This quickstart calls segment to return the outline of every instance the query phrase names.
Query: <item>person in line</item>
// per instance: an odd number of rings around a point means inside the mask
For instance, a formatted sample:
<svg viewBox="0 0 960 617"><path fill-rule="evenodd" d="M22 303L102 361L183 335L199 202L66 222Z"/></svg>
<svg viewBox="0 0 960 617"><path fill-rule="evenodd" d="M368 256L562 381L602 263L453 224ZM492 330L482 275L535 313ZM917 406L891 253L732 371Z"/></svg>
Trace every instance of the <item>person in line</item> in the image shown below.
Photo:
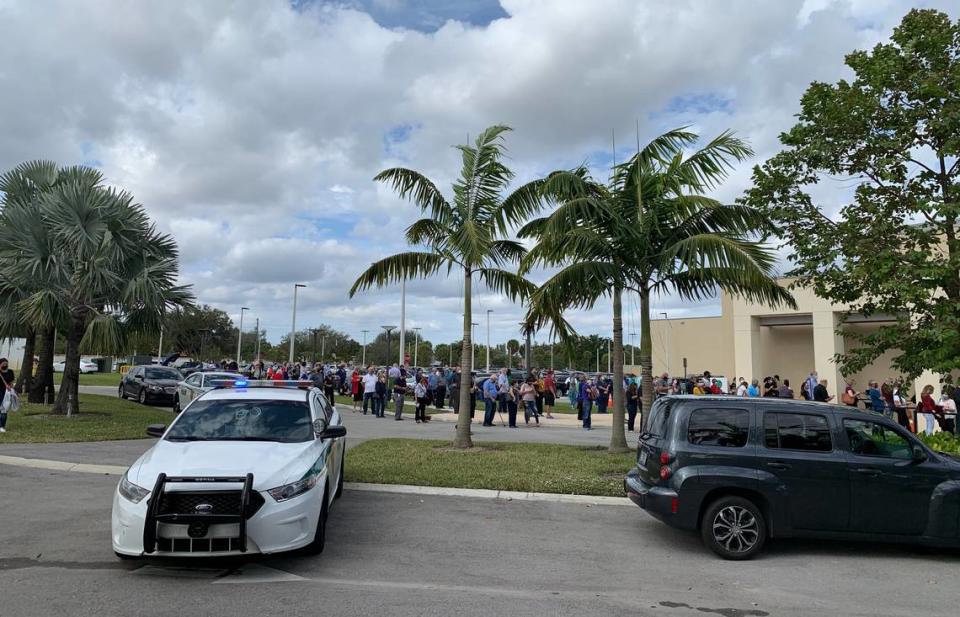
<svg viewBox="0 0 960 617"><path fill-rule="evenodd" d="M544 405L545 417L548 419L554 419L552 414L557 396L557 389L553 369L547 371L546 375L543 381L544 387Z"/></svg>
<svg viewBox="0 0 960 617"><path fill-rule="evenodd" d="M8 408L11 402L8 398L15 396L14 392L15 378L14 371L9 368L9 364L7 358L0 358L0 380L2 380L2 384L0 384L0 410L0 433L5 433L9 410Z"/></svg>
<svg viewBox="0 0 960 617"><path fill-rule="evenodd" d="M854 387L853 381L849 379L846 379L844 391L841 397L841 401L844 405L856 408L859 394Z"/></svg>
<svg viewBox="0 0 960 617"><path fill-rule="evenodd" d="M437 382L434 394L434 403L437 410L443 410L447 391L447 385L446 380L441 370L438 367L435 372L437 378Z"/></svg>
<svg viewBox="0 0 960 617"><path fill-rule="evenodd" d="M935 402L932 397L934 391L934 387L928 384L922 389L920 403L918 406L918 415L924 419L924 431L927 436L932 436L934 433L934 427L936 422L935 413L937 411Z"/></svg>
<svg viewBox="0 0 960 617"><path fill-rule="evenodd" d="M380 418L384 417L385 407L387 396L387 392L388 388L387 383L386 373L382 370L377 373L377 381L375 385L375 390L373 400L373 415Z"/></svg>
<svg viewBox="0 0 960 617"><path fill-rule="evenodd" d="M637 385L635 383L631 383L627 388L625 398L626 398L627 420L628 431L633 432L635 429L635 423L637 415L639 402L639 393Z"/></svg>
<svg viewBox="0 0 960 617"><path fill-rule="evenodd" d="M664 372L659 380L655 380L654 386L655 390L655 396L656 398L670 394L671 388L671 383L668 372Z"/></svg>
<svg viewBox="0 0 960 617"><path fill-rule="evenodd" d="M746 381L741 378L736 390L736 396L741 397L746 397L748 394L748 385Z"/></svg>
<svg viewBox="0 0 960 617"><path fill-rule="evenodd" d="M402 416L405 398L408 388L405 379L398 372L398 376L393 381L393 396L395 407L395 420L398 421L404 420Z"/></svg>
<svg viewBox="0 0 960 617"><path fill-rule="evenodd" d="M954 399L955 389L954 385L948 385L943 390L939 404L939 407L943 416L943 424L942 428L946 432L955 434L957 430L957 407Z"/></svg>
<svg viewBox="0 0 960 617"><path fill-rule="evenodd" d="M578 377L576 373L572 373L567 380L567 396L571 409L577 409L577 419L581 420L582 411L578 408L578 403L580 391L580 385Z"/></svg>
<svg viewBox="0 0 960 617"><path fill-rule="evenodd" d="M458 414L459 410L460 386L459 379L455 379L447 383L449 384L447 389L449 394L451 407L454 414Z"/></svg>
<svg viewBox="0 0 960 617"><path fill-rule="evenodd" d="M875 380L868 381L868 388L865 393L869 399L869 409L876 413L883 414L886 408L883 395Z"/></svg>
<svg viewBox="0 0 960 617"><path fill-rule="evenodd" d="M750 385L747 389L747 397L759 397L760 395L759 383L757 379L753 379Z"/></svg>
<svg viewBox="0 0 960 617"><path fill-rule="evenodd" d="M429 392L429 379L423 376L420 381L416 383L414 390L414 395L416 403L415 414L415 419L416 423L426 422L425 417L425 411L427 406L430 401Z"/></svg>
<svg viewBox="0 0 960 617"><path fill-rule="evenodd" d="M516 379L509 381L509 388L506 396L507 400L508 422L508 426L511 428L517 428L516 421L518 410L518 406L520 402L519 387Z"/></svg>
<svg viewBox="0 0 960 617"><path fill-rule="evenodd" d="M393 380L401 376L401 372L397 363L394 363L390 368L388 372L388 379Z"/></svg>
<svg viewBox="0 0 960 617"><path fill-rule="evenodd" d="M891 390L891 407L895 416L897 423L908 430L910 429L910 419L907 410L907 401L901 394L899 386L894 386Z"/></svg>
<svg viewBox="0 0 960 617"><path fill-rule="evenodd" d="M323 383L325 396L331 405L335 404L335 394L337 386L337 377L335 373L331 372L324 377Z"/></svg>
<svg viewBox="0 0 960 617"><path fill-rule="evenodd" d="M536 408L538 417L544 414L545 391L544 378L540 371L534 371L535 380L534 385L536 392Z"/></svg>
<svg viewBox="0 0 960 617"><path fill-rule="evenodd" d="M819 383L818 376L816 371L811 371L806 380L806 390L808 393L810 398L807 400L814 400L814 393L816 388Z"/></svg>
<svg viewBox="0 0 960 617"><path fill-rule="evenodd" d="M471 421L475 415L478 390L478 386L475 373L471 373L470 378L469 401ZM457 367L456 371L457 375L456 377L458 385L459 384L461 369Z"/></svg>
<svg viewBox="0 0 960 617"><path fill-rule="evenodd" d="M784 379L779 387L778 397L786 399L794 399L794 392L790 386L790 382L789 379Z"/></svg>
<svg viewBox="0 0 960 617"><path fill-rule="evenodd" d="M821 379L813 391L813 400L817 402L828 403L832 401L834 397L828 393L827 387L828 383L828 379Z"/></svg>
<svg viewBox="0 0 960 617"><path fill-rule="evenodd" d="M530 417L533 417L536 421L536 426L539 426L539 414L536 407L537 395L535 383L537 379L531 374L521 386L519 390L520 397L524 406L524 410L525 424L529 426Z"/></svg>
<svg viewBox="0 0 960 617"><path fill-rule="evenodd" d="M502 369L500 376L497 377L499 413L509 413L509 400L512 388L509 376L506 369Z"/></svg>
<svg viewBox="0 0 960 617"><path fill-rule="evenodd" d="M359 408L361 401L364 403L364 415L366 411L367 402L370 400L365 391L365 382L366 374L361 378L358 370L355 369L350 376L350 390L353 403L353 412L357 412Z"/></svg>
<svg viewBox="0 0 960 617"><path fill-rule="evenodd" d="M431 402L435 403L438 391L438 386L440 378L439 371L433 370L435 371L430 371L428 376L426 376L427 382L428 395ZM421 380L425 378L422 372L418 372L415 378L415 383L419 384Z"/></svg>
<svg viewBox="0 0 960 617"><path fill-rule="evenodd" d="M599 378L597 386L598 391L597 404L597 410L598 414L606 414L609 401L610 391L610 385L606 378Z"/></svg>
<svg viewBox="0 0 960 617"><path fill-rule="evenodd" d="M482 388L485 407L483 426L492 427L497 408L499 396L499 389L497 384L498 374L491 374L483 383Z"/></svg>
<svg viewBox="0 0 960 617"><path fill-rule="evenodd" d="M584 385L584 399L583 403L582 424L584 430L591 430L592 426L591 420L591 416L593 405L599 395L599 390L591 378Z"/></svg>
<svg viewBox="0 0 960 617"><path fill-rule="evenodd" d="M376 406L374 399L376 395L378 378L375 374L374 368L372 366L367 369L367 373L362 377L362 387L359 375L357 378L357 383L355 384L356 392L361 393L362 391L363 414L366 415L368 411L368 404L372 405L374 412L376 416ZM355 370L354 375L358 374Z"/></svg>
<svg viewBox="0 0 960 617"><path fill-rule="evenodd" d="M777 380L768 376L764 381L764 386L763 397L775 397L779 398L780 391L779 390L779 386Z"/></svg>

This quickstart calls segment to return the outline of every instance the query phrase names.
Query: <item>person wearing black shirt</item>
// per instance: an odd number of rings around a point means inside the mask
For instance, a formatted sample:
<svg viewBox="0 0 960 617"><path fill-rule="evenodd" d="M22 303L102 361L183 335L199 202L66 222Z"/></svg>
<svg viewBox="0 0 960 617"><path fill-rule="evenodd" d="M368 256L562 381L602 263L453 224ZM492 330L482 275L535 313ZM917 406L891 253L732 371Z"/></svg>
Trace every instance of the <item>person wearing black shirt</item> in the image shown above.
<svg viewBox="0 0 960 617"><path fill-rule="evenodd" d="M830 402L833 398L833 396L829 395L827 389L827 379L822 379L814 389L813 396L814 401L826 403Z"/></svg>
<svg viewBox="0 0 960 617"><path fill-rule="evenodd" d="M0 407L5 402L8 395L8 391L12 392L14 387L15 379L14 372L10 369L6 358L0 358L0 377L4 383L0 383ZM0 414L0 433L6 433L5 428L8 414L4 412Z"/></svg>
<svg viewBox="0 0 960 617"><path fill-rule="evenodd" d="M401 376L394 379L393 393L395 405L395 420L399 421L404 419L402 417L405 396L408 390L406 383L405 378Z"/></svg>
<svg viewBox="0 0 960 617"><path fill-rule="evenodd" d="M337 381L337 375L331 371L325 376L323 381L324 389L324 393L331 405L336 404L334 399Z"/></svg>

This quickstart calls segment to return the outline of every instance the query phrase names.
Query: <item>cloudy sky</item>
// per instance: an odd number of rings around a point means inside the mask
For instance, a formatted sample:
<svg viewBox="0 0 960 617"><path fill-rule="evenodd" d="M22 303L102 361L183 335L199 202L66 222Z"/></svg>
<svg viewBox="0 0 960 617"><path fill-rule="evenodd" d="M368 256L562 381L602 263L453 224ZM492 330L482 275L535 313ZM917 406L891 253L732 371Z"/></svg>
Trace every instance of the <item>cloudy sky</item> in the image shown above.
<svg viewBox="0 0 960 617"><path fill-rule="evenodd" d="M0 0L0 169L35 157L98 166L112 183L131 191L163 229L176 236L182 255L182 278L193 285L198 299L236 315L247 305L274 342L289 329L293 284L301 281L298 325L327 323L360 339L362 330L399 322L399 286L369 292L349 301L346 290L370 261L404 249L403 231L419 212L370 179L382 168L401 165L421 170L447 191L459 165L453 146L493 123L510 124L509 161L520 183L554 169L586 162L601 170L610 162L611 132L623 146L634 141L638 122L642 140L679 125L690 125L708 137L730 127L752 143L758 158L736 171L717 196L732 200L746 188L751 166L776 152L778 133L790 127L803 90L814 80L834 81L847 75L842 56L888 38L894 25L912 6L932 6L958 14L956 0L723 0L373 0L142 1ZM408 283L407 320L435 343L459 338L461 280L441 279ZM478 288L473 309L480 323L491 308L494 342L516 336L521 309ZM581 333L610 333L609 305L571 316ZM653 310L675 316L716 314L717 303L688 304L660 297ZM635 303L629 301L628 329L637 323Z"/></svg>

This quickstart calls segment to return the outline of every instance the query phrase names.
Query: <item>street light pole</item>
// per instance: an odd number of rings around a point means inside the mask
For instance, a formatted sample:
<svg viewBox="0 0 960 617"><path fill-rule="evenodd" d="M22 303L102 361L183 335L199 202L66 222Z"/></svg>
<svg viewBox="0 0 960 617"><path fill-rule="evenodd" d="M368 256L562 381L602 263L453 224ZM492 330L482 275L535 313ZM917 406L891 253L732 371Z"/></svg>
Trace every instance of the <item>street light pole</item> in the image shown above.
<svg viewBox="0 0 960 617"><path fill-rule="evenodd" d="M415 327L411 329L413 329L415 333L415 339L413 361L413 365L414 367L418 366L418 351L419 333L421 329L420 327Z"/></svg>
<svg viewBox="0 0 960 617"><path fill-rule="evenodd" d="M387 354L387 363L389 366L389 359L392 353L391 348L391 331L397 327L393 326L382 325L381 327L386 331L387 339L387 347L388 345Z"/></svg>
<svg viewBox="0 0 960 617"><path fill-rule="evenodd" d="M366 368L366 356L367 336L368 330L364 329L363 331L362 329L363 337L362 362L362 366Z"/></svg>
<svg viewBox="0 0 960 617"><path fill-rule="evenodd" d="M635 366L635 357L634 353L636 344L635 343L635 337L638 335L635 333L630 333L631 341L631 363L630 361L631 366Z"/></svg>
<svg viewBox="0 0 960 617"><path fill-rule="evenodd" d="M666 350L667 354L666 363L666 372L672 376L672 374L670 371L671 356L670 341L670 334L668 331L667 336L667 341ZM668 320L668 314L665 312L661 312L660 315L662 315L665 320ZM670 326L669 321L668 322L668 326Z"/></svg>
<svg viewBox="0 0 960 617"><path fill-rule="evenodd" d="M612 362L611 345L611 341L612 340L608 339L608 373L612 373Z"/></svg>
<svg viewBox="0 0 960 617"><path fill-rule="evenodd" d="M298 288L306 287L306 285L298 283L294 285L293 307L292 316L292 323L290 335L289 350L289 363L293 365L295 347L296 325L297 297L297 292Z"/></svg>
<svg viewBox="0 0 960 617"><path fill-rule="evenodd" d="M260 344L261 335L259 327L259 317L256 318L256 359L259 364L261 357L260 351L260 347L261 343Z"/></svg>
<svg viewBox="0 0 960 617"><path fill-rule="evenodd" d="M401 305L400 324L399 347L399 365L405 365L405 332L406 328L405 321L405 277L401 282Z"/></svg>
<svg viewBox="0 0 960 617"><path fill-rule="evenodd" d="M239 366L241 359L242 336L243 328L243 322L244 312L250 310L248 307L241 307L240 319L238 333L238 339L236 361L237 365Z"/></svg>
<svg viewBox="0 0 960 617"><path fill-rule="evenodd" d="M160 330L160 334L158 348L158 354L159 361L163 361L163 356L162 351L164 330L161 324Z"/></svg>
<svg viewBox="0 0 960 617"><path fill-rule="evenodd" d="M472 322L471 324L474 328L471 329L471 367L475 367L475 347L474 343L475 337L475 326L480 324L476 322Z"/></svg>
<svg viewBox="0 0 960 617"><path fill-rule="evenodd" d="M487 328L486 345L486 371L489 375L490 371L490 314L494 311L491 309L487 309L486 314L487 318L487 322L486 324Z"/></svg>

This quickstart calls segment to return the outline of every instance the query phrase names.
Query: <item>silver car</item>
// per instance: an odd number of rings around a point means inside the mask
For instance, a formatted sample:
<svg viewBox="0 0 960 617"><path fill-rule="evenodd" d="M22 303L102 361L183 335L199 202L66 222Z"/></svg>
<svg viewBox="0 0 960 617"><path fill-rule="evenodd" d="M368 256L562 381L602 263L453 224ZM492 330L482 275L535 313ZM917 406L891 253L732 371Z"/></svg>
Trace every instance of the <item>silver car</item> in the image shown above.
<svg viewBox="0 0 960 617"><path fill-rule="evenodd" d="M237 373L219 372L195 372L185 379L178 383L173 405L173 412L178 413L201 394L214 388L214 381L245 379L245 377Z"/></svg>

